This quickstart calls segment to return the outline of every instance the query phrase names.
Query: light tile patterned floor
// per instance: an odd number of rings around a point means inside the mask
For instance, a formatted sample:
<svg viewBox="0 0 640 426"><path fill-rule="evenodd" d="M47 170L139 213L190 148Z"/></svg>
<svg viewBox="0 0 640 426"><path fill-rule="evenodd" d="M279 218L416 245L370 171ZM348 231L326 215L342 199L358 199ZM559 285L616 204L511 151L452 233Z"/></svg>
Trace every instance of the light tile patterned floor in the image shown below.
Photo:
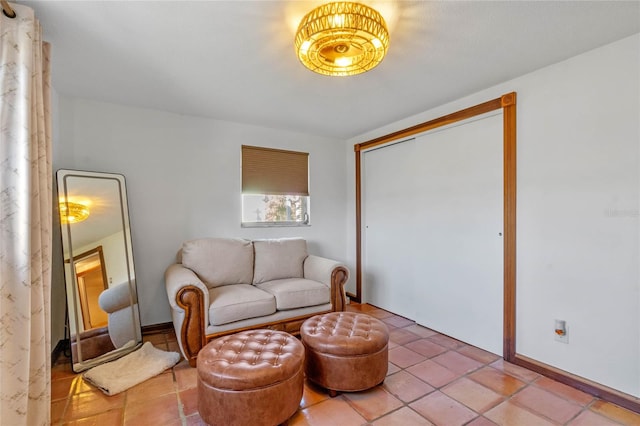
<svg viewBox="0 0 640 426"><path fill-rule="evenodd" d="M375 307L353 303L347 309L369 314L384 321L390 330L389 371L384 383L368 391L342 394L330 399L328 392L306 382L299 411L288 421L290 426L305 425L373 425L377 426L400 425L486 426L572 425L576 426L640 425L640 415L502 360L497 356L420 326L411 321ZM82 380L82 376L71 373L68 359L59 360L52 370L52 425L203 425L197 410L196 370L183 361L171 369L121 394L109 397ZM150 341L160 349L178 351L174 332L167 332L145 336L145 341Z"/></svg>

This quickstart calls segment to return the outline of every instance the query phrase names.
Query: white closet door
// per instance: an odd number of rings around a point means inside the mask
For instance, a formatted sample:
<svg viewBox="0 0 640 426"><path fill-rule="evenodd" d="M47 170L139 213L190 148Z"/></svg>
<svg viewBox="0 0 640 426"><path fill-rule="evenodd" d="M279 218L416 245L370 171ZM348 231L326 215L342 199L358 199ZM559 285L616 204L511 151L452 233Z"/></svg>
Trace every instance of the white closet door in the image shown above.
<svg viewBox="0 0 640 426"><path fill-rule="evenodd" d="M363 283L364 300L412 319L425 326L497 354L502 354L503 322L503 203L502 113L428 133L413 141L365 153L363 208L365 228Z"/></svg>
<svg viewBox="0 0 640 426"><path fill-rule="evenodd" d="M413 258L409 254L415 245L413 224L415 215L412 192L414 177L414 160L415 140L410 140L401 143L365 152L363 164L363 207L363 221L365 228L363 234L363 295L364 301L409 318L415 318L415 304L411 302L414 296L413 281Z"/></svg>
<svg viewBox="0 0 640 426"><path fill-rule="evenodd" d="M503 195L502 118L500 114L424 136L416 144L416 157L421 159L422 165L416 176L417 209L420 213L420 239L415 280L416 288L421 305L415 320L419 323L468 343L497 354L502 354L503 327Z"/></svg>

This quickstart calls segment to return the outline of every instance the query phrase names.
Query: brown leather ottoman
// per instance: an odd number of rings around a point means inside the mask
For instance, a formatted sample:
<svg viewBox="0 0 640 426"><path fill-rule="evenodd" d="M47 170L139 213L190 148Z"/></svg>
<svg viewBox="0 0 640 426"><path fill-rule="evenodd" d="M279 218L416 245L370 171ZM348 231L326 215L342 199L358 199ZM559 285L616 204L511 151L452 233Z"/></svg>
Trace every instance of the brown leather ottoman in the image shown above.
<svg viewBox="0 0 640 426"><path fill-rule="evenodd" d="M300 330L302 342L306 349L305 369L307 378L330 391L330 396L335 396L336 391L359 391L371 388L383 382L388 371L388 329L382 321L365 314L350 312L334 312L309 318L303 323Z"/></svg>
<svg viewBox="0 0 640 426"><path fill-rule="evenodd" d="M284 422L295 413L299 406L303 394L304 378L303 368L305 355L304 347L299 340L288 333L270 330L249 330L213 340L200 351L197 358L198 407L201 418L210 425L238 426L255 425L275 426Z"/></svg>

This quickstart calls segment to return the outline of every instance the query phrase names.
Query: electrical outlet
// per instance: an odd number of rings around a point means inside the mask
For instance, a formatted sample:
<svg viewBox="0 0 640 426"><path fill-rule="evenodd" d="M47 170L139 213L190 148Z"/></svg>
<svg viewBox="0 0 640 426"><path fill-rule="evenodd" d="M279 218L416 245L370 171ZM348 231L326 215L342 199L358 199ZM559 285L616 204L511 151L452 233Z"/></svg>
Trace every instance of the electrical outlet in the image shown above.
<svg viewBox="0 0 640 426"><path fill-rule="evenodd" d="M554 330L555 336L555 340L562 343L568 344L568 329L566 325L566 321L562 320L555 320L555 326Z"/></svg>

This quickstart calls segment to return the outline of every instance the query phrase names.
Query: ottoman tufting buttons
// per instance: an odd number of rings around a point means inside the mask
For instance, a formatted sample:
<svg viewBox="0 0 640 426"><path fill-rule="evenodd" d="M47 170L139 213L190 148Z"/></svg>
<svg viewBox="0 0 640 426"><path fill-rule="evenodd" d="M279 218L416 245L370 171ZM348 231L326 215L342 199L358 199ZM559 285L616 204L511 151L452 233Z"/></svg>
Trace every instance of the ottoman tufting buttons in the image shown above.
<svg viewBox="0 0 640 426"><path fill-rule="evenodd" d="M389 336L387 327L383 322L366 314L350 312L333 312L308 318L302 325L300 330L302 342L306 348L305 370L307 378L330 391L331 396L335 396L336 391L359 391L371 388L383 382L388 370L388 344Z"/></svg>

